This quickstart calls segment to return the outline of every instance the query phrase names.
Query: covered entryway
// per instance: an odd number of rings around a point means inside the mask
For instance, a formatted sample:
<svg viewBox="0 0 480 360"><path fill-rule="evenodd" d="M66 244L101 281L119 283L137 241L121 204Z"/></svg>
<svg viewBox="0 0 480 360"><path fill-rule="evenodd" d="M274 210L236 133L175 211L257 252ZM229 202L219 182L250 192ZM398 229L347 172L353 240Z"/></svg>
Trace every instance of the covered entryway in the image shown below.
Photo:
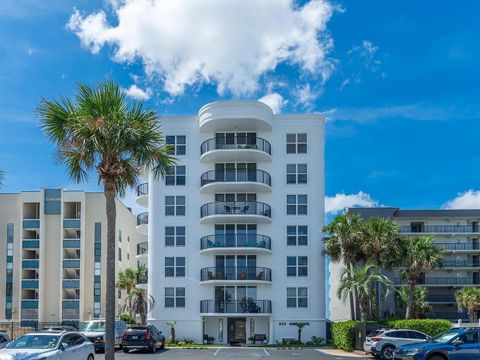
<svg viewBox="0 0 480 360"><path fill-rule="evenodd" d="M238 345L246 343L246 318L228 318L227 322L228 330L228 342L232 345Z"/></svg>

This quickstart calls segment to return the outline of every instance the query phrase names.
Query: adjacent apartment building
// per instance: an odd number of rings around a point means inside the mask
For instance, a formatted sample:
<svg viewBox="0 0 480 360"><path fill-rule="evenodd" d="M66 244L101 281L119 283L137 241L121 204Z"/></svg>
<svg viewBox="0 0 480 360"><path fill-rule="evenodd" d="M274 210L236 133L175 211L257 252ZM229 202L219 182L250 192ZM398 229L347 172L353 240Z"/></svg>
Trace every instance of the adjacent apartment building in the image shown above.
<svg viewBox="0 0 480 360"><path fill-rule="evenodd" d="M30 321L47 322L80 321L101 317L105 314L105 285L106 225L105 202L103 193L96 193L58 189L43 189L36 191L25 191L13 194L0 194L0 321ZM135 216L121 202L117 200L117 270L137 266L136 252L138 239ZM124 294L120 291L117 295L119 311Z"/></svg>
<svg viewBox="0 0 480 360"><path fill-rule="evenodd" d="M148 213L138 215L139 231L148 234L148 292L157 302L149 314L149 321L168 333L166 321L176 321L177 339L187 338L199 342L212 337L216 343L244 343L256 336L269 342L297 336L297 323L305 323L302 340L310 340L311 336L325 336L325 272L321 229L324 223L324 123L321 115L274 115L269 107L257 101L221 101L205 105L194 116L164 117L160 119L167 142L173 146L177 162L174 172L163 179L154 179L150 173L148 184L139 186L139 204L148 205Z"/></svg>
<svg viewBox="0 0 480 360"><path fill-rule="evenodd" d="M390 218L398 223L402 235L414 236L427 234L434 237L436 246L447 251L447 256L443 267L434 269L424 274L421 284L427 288L430 311L422 316L434 318L441 318L455 321L459 319L468 319L468 314L458 311L454 295L456 291L465 286L480 286L480 210L404 210L397 208L386 207L382 208L348 208L349 213L360 215L364 220L373 217ZM349 312L347 308L337 300L330 307L331 315L336 314L337 317L348 317ZM338 272L338 265L333 265L334 269L330 279L332 296L337 286L338 276L333 275ZM399 313L398 309L392 309L393 301L390 301L390 307L384 310L390 313ZM393 276L392 279L397 287L401 285L401 279L397 276Z"/></svg>

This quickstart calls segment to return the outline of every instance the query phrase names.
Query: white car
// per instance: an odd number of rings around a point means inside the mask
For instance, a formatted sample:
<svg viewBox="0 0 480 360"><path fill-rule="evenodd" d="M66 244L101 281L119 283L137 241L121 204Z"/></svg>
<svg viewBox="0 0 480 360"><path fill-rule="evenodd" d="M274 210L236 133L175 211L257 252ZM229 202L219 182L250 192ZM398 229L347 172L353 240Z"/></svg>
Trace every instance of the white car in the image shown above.
<svg viewBox="0 0 480 360"><path fill-rule="evenodd" d="M105 347L105 319L98 319L96 320L91 320L80 324L80 328L79 331L89 340L94 344L94 348L96 352L104 351ZM120 346L122 337L125 332L127 327L124 321L115 318L115 342L114 346Z"/></svg>
<svg viewBox="0 0 480 360"><path fill-rule="evenodd" d="M390 360L394 358L394 352L397 346L424 342L431 338L429 336L419 331L407 329L391 329L389 330L377 331L367 336L364 345L364 350L368 353L370 353L376 357Z"/></svg>
<svg viewBox="0 0 480 360"><path fill-rule="evenodd" d="M4 348L0 350L0 360L94 360L94 348L91 342L81 334L77 332L56 332L40 332L27 334L10 343Z"/></svg>

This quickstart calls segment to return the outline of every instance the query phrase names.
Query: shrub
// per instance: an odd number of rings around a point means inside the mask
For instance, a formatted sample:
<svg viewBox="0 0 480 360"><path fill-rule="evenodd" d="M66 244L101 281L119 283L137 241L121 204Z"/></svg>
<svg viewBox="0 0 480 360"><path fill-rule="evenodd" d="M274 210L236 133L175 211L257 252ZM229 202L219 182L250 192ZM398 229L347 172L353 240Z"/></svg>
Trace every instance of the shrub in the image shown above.
<svg viewBox="0 0 480 360"><path fill-rule="evenodd" d="M332 324L332 332L333 344L336 348L341 349L347 351L353 351L355 342L354 333L354 329L356 325L360 323L360 321L355 321L351 320L349 321L339 322Z"/></svg>
<svg viewBox="0 0 480 360"><path fill-rule="evenodd" d="M399 328L410 329L420 331L428 335L433 336L446 331L451 328L451 322L447 320L437 319L406 319L404 320L391 320L386 322L387 325L392 328Z"/></svg>
<svg viewBox="0 0 480 360"><path fill-rule="evenodd" d="M123 314L119 316L120 320L124 321L127 325L132 325L136 324L136 322L135 318L127 314Z"/></svg>

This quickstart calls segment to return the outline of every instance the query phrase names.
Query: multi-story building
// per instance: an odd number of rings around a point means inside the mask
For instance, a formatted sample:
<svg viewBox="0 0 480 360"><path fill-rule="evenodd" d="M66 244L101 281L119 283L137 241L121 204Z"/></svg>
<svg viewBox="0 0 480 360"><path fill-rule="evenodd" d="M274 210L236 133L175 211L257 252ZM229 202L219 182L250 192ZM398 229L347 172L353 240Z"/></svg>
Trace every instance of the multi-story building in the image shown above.
<svg viewBox="0 0 480 360"><path fill-rule="evenodd" d="M436 246L447 251L447 255L443 266L434 269L425 273L419 284L427 288L430 311L422 316L437 318L442 318L451 320L468 319L468 315L458 310L454 295L456 291L465 286L480 286L480 210L402 210L398 208L384 207L382 208L351 208L347 211L352 214L358 214L364 219L375 217L380 217L392 219L398 223L401 234L409 236L430 235L434 237ZM350 314L344 306L337 301L330 307L331 313L342 314ZM338 286L338 276L332 276L330 280L332 289ZM392 278L396 286L401 286L402 281L397 275ZM394 312L391 307L385 311Z"/></svg>
<svg viewBox="0 0 480 360"><path fill-rule="evenodd" d="M325 336L325 293L323 245L321 231L324 220L324 125L321 115L274 115L269 107L257 101L221 101L204 105L195 116L165 117L160 119L167 142L173 146L177 161L174 172L163 179L149 177L148 196L139 191L141 202L148 201L149 216L142 215L139 224L148 223L148 292L157 301L148 319L168 333L166 321L176 321L177 338L188 338L201 342L205 337L214 338L216 343L243 343L255 335L264 336L268 342L297 337L297 323L307 323L303 330L304 341L313 336Z"/></svg>
<svg viewBox="0 0 480 360"><path fill-rule="evenodd" d="M0 276L0 320L13 321L34 321L45 322L82 321L105 315L106 227L105 201L103 193L98 193L57 189L42 189L38 191L27 191L11 194L0 194ZM135 216L121 202L117 200L117 247L116 254L118 271L128 267L137 267L136 250L138 239ZM117 300L119 311L125 294L119 291Z"/></svg>

